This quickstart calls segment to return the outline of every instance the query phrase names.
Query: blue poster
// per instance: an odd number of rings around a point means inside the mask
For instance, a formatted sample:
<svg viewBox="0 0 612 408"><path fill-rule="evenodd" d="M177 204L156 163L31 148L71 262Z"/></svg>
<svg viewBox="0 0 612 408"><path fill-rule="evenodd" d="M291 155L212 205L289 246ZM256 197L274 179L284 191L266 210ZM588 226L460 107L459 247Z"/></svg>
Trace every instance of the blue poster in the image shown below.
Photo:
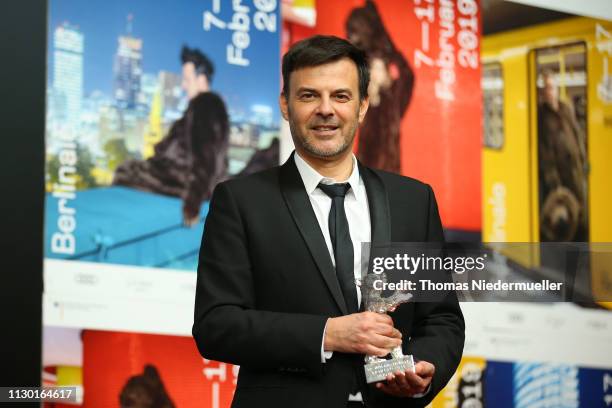
<svg viewBox="0 0 612 408"><path fill-rule="evenodd" d="M216 184L221 181L267 168L278 163L278 137L280 116L277 105L280 88L280 23L279 2L275 0L226 1L214 0L198 1L94 0L86 2L74 0L49 1L46 158L45 254L47 258L195 271L208 202Z"/></svg>
<svg viewBox="0 0 612 408"><path fill-rule="evenodd" d="M585 368L566 363L509 362L487 361L485 376L484 407L530 408L534 407L575 408L602 408L612 406L612 370L608 370L596 368Z"/></svg>

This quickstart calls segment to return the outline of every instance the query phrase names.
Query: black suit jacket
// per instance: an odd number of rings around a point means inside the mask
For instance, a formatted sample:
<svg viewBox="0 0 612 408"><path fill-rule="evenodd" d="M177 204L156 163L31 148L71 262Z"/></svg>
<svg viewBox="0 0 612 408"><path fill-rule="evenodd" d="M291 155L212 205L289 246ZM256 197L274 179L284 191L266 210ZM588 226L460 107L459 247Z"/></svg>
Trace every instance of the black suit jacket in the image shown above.
<svg viewBox="0 0 612 408"><path fill-rule="evenodd" d="M283 165L245 177L223 182L215 189L206 221L199 261L193 334L200 352L206 358L241 365L232 407L345 407L355 370L363 382L363 355L336 353L325 363L321 362L322 335L327 318L347 314L341 290L321 231L293 157ZM455 296L450 295L442 303L404 303L391 315L395 325L403 334L405 352L435 364L436 371L430 392L423 398L393 398L363 383L363 397L369 407L424 406L440 391L454 373L462 354L464 338L464 320ZM443 241L443 233L433 192L429 186L412 179L360 166L360 174L366 187L371 219L372 242L404 242Z"/></svg>

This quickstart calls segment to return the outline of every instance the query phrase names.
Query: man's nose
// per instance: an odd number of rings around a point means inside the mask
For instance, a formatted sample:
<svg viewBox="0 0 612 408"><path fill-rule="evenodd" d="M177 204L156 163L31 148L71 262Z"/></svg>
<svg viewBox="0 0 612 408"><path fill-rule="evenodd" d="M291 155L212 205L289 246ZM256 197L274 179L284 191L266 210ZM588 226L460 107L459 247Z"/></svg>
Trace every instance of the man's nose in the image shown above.
<svg viewBox="0 0 612 408"><path fill-rule="evenodd" d="M317 114L324 116L329 116L334 114L331 98L328 96L321 96L319 105L317 108Z"/></svg>

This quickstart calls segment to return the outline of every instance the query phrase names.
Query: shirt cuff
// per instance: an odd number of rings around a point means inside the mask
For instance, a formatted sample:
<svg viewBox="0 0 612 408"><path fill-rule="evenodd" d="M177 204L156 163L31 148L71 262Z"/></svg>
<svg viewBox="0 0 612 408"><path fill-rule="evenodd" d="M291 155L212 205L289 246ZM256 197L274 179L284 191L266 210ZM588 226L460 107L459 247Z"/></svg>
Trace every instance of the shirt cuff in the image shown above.
<svg viewBox="0 0 612 408"><path fill-rule="evenodd" d="M327 320L324 328L321 345L321 361L322 363L326 363L326 361L332 357L333 353L333 351L325 351L324 348L325 332L326 334Z"/></svg>

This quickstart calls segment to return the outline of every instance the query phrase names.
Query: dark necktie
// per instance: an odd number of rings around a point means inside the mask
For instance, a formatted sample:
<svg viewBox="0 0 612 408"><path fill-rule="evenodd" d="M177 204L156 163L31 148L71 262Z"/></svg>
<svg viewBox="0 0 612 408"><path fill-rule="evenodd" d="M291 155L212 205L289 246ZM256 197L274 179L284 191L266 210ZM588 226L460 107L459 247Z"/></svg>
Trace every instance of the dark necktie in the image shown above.
<svg viewBox="0 0 612 408"><path fill-rule="evenodd" d="M329 231L335 259L336 269L336 273L346 304L349 313L356 313L358 310L358 303L354 273L354 253L344 206L344 200L347 192L351 187L349 183L335 184L321 184L317 185L322 191L332 199L331 207L328 220Z"/></svg>

